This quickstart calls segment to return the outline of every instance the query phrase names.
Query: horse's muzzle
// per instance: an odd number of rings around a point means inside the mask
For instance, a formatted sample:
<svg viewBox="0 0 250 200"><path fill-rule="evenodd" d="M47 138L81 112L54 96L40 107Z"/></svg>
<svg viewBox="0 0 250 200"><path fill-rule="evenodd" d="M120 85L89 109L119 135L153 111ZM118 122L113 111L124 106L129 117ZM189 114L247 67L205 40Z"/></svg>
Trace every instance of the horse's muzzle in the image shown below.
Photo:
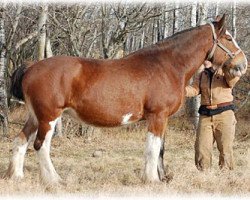
<svg viewBox="0 0 250 200"><path fill-rule="evenodd" d="M247 65L243 64L237 64L236 66L230 69L230 72L232 75L240 77L245 74L247 69Z"/></svg>

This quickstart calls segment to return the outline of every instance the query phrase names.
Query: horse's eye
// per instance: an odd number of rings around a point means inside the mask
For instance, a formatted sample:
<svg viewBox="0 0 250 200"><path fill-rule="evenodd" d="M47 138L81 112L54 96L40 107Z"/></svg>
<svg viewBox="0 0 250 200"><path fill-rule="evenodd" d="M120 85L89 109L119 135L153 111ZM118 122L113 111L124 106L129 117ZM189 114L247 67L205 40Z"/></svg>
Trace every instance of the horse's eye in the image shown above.
<svg viewBox="0 0 250 200"><path fill-rule="evenodd" d="M228 41L232 41L232 37L228 35L227 34L226 38Z"/></svg>

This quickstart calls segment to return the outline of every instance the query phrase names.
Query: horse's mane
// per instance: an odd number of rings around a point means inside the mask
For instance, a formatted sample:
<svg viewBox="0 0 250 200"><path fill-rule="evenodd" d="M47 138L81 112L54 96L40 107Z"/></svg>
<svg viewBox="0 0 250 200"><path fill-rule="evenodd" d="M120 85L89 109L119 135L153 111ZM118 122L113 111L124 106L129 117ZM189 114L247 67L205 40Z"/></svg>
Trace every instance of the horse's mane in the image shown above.
<svg viewBox="0 0 250 200"><path fill-rule="evenodd" d="M143 48L131 53L124 57L124 58L135 55L146 55L153 54L157 53L162 50L169 46L169 44L170 44L177 41L182 37L183 37L183 34L188 33L189 33L195 29L198 30L200 29L200 26L196 26L198 27L194 27L187 29L183 30L172 35L161 40L154 44L152 44L144 48Z"/></svg>

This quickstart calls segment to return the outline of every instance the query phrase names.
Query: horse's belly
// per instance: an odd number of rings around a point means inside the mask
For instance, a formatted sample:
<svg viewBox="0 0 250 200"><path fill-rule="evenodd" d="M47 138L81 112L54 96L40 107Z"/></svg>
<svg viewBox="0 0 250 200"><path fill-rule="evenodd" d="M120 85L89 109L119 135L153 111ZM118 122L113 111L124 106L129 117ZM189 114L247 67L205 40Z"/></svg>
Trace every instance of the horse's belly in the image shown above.
<svg viewBox="0 0 250 200"><path fill-rule="evenodd" d="M132 109L128 110L130 111L112 112L112 115L108 110L105 112L102 110L93 110L91 111L85 108L81 109L77 109L79 110L71 109L66 109L66 113L67 113L71 116L78 121L81 121L95 126L110 127L120 126L125 125L139 121L142 118L143 114L142 110Z"/></svg>

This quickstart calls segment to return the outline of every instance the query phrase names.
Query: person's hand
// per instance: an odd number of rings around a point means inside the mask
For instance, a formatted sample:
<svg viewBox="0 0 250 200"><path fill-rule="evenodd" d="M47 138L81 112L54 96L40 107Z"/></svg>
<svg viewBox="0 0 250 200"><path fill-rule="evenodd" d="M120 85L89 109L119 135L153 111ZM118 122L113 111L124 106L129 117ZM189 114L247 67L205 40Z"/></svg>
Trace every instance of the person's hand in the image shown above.
<svg viewBox="0 0 250 200"><path fill-rule="evenodd" d="M205 59L204 64L205 68L209 68L212 67L212 63L210 61L206 60Z"/></svg>

